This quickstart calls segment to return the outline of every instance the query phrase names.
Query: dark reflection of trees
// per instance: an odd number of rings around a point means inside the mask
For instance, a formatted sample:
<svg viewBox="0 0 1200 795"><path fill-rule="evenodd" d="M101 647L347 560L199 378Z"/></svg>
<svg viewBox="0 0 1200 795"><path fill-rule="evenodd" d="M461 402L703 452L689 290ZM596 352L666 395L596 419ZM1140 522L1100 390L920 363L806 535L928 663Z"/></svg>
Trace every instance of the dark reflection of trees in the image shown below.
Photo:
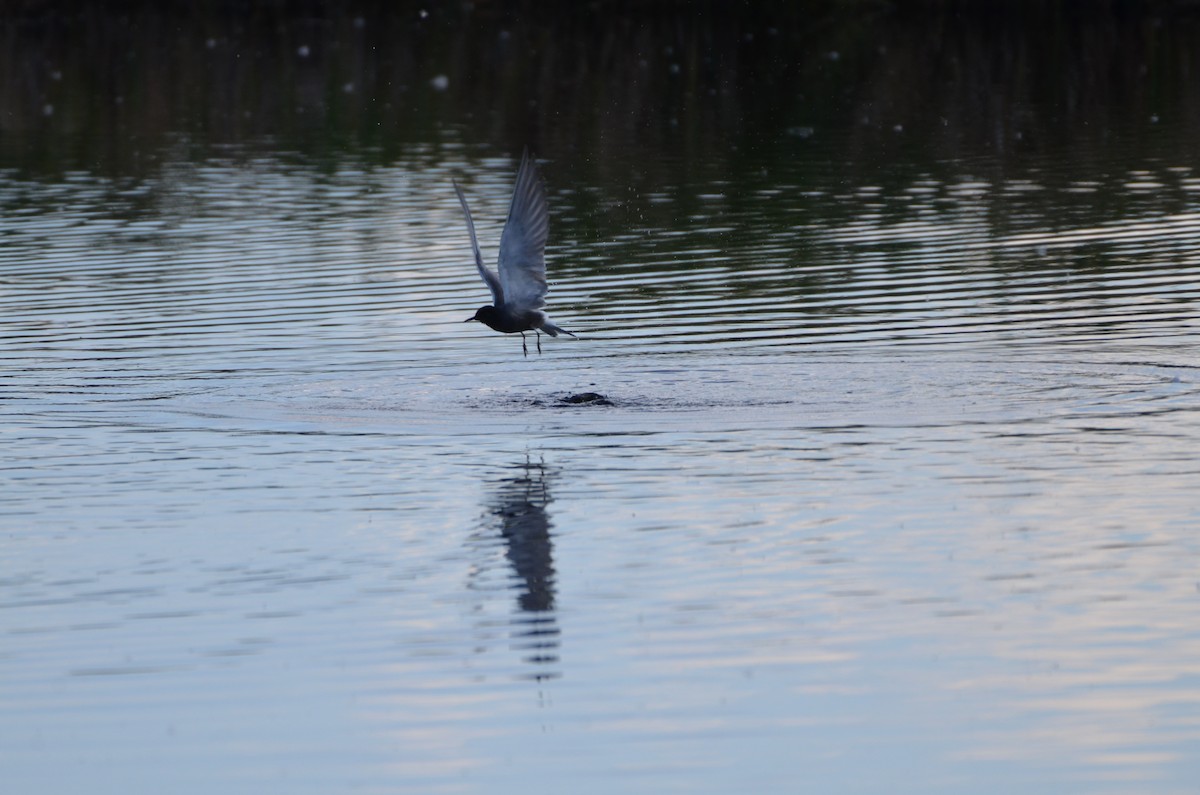
<svg viewBox="0 0 1200 795"><path fill-rule="evenodd" d="M1029 150L1051 150L1087 169L1103 163L1114 132L1135 138L1158 134L1152 116L1186 131L1171 145L1188 156L1200 124L1200 93L1194 90L1200 52L1194 45L1199 16L1193 2L992 2L890 3L877 0L693 4L649 3L449 3L309 0L273 3L27 0L0 8L0 166L33 170L80 169L138 176L154 173L162 143L184 134L204 157L223 144L262 141L269 148L337 159L345 155L388 162L411 144L426 146L448 137L512 152L529 143L540 153L626 174L619 155L633 149L650 185L670 181L665 169L744 168L746 159L825 159L828 154L804 141L844 141L852 163L895 160L899 151L918 161L987 155L1016 160Z"/></svg>
<svg viewBox="0 0 1200 795"><path fill-rule="evenodd" d="M519 612L512 622L511 637L513 644L525 655L524 660L539 667L534 678L543 679L557 676L552 667L558 662L559 632L555 610L555 577L551 523L547 508L551 501L547 469L542 462L533 463L528 460L516 467L516 473L497 482L486 506L488 515L502 542L505 556L515 577L510 580L514 585Z"/></svg>

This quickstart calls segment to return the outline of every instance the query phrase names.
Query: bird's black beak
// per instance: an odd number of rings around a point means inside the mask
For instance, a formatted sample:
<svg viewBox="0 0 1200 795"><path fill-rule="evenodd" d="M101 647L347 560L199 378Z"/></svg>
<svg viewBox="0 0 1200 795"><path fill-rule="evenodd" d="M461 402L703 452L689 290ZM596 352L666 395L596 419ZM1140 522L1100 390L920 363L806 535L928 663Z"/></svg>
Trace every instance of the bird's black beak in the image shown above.
<svg viewBox="0 0 1200 795"><path fill-rule="evenodd" d="M463 321L464 322L470 322L476 320L476 318L474 317L470 317Z"/></svg>

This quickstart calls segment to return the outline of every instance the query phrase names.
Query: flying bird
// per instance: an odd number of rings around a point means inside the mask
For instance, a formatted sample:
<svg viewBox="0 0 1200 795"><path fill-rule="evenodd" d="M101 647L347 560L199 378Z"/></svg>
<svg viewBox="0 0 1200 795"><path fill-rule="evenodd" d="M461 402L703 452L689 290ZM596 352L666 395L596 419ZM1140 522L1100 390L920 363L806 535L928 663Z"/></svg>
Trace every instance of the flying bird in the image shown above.
<svg viewBox="0 0 1200 795"><path fill-rule="evenodd" d="M561 333L576 337L573 333L554 324L541 309L545 306L544 297L548 291L545 272L544 251L547 238L549 217L544 186L538 174L535 160L526 148L519 168L507 220L501 236L497 274L484 265L467 201L457 182L453 183L465 217L478 272L492 293L494 304L483 306L464 322L478 321L501 333L521 333L523 353L528 355L524 332L533 330L537 336L537 351L541 354L540 331L556 338Z"/></svg>

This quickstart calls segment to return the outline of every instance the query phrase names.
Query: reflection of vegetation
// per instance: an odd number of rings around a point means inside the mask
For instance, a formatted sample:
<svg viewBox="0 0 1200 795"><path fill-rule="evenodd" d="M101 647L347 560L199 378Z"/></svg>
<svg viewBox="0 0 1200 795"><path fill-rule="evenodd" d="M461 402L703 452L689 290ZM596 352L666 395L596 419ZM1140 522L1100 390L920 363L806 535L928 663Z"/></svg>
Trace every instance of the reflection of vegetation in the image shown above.
<svg viewBox="0 0 1200 795"><path fill-rule="evenodd" d="M163 273L181 266L153 248L186 226L233 248L244 243L219 225L193 224L250 213L255 201L280 203L262 214L273 233L355 213L366 250L393 243L389 226L430 242L463 237L449 176L501 180L506 195L515 165L465 162L530 146L551 162L544 171L552 199L551 272L563 292L580 290L574 315L606 315L612 326L742 329L751 319L775 334L888 333L845 318L904 317L908 330L962 315L985 295L999 307L1016 295L1012 276L1039 273L1023 308L1061 293L1042 285L1070 274L1122 272L1150 251L1160 265L1196 248L1189 226L1125 250L1108 240L1067 247L1011 245L1011 235L1089 228L1193 211L1200 186L1193 169L1200 105L1191 75L1200 73L1191 5L1092 2L782 2L717 4L615 3L512 6L365 2L123 2L107 8L55 0L0 6L0 214L11 219L56 216L44 239L81 217L149 221L171 233L144 241ZM929 273L954 268L970 277L941 307L919 303L957 282L930 281ZM132 241L130 227L109 225L114 251ZM1069 293L1093 301L1086 281L1075 281ZM394 207L370 194L387 184ZM530 605L550 597L530 585ZM1097 280L1093 291L1103 300L1111 287Z"/></svg>
<svg viewBox="0 0 1200 795"><path fill-rule="evenodd" d="M527 141L546 153L572 152L598 172L638 151L647 170L724 162L735 147L744 162L812 157L815 169L829 153L819 142L837 141L848 160L866 168L881 158L956 158L1053 148L1097 166L1114 134L1154 135L1154 118L1182 122L1181 150L1191 146L1200 111L1192 80L1200 53L1190 47L1195 25L1169 4L1138 11L1122 3L948 3L890 6L872 2L713 5L698 13L668 4L573 4L501 9L443 4L313 2L234 5L219 3L122 3L112 7L62 2L35 2L5 8L0 26L0 120L5 138L0 164L39 170L74 168L127 173L150 169L166 136L183 133L210 144L259 140L322 157L348 151L386 161L405 145L453 138L517 151Z"/></svg>
<svg viewBox="0 0 1200 795"><path fill-rule="evenodd" d="M1200 100L1190 76L1200 72L1200 50L1191 47L1195 23L1186 5L1054 2L889 4L873 2L715 4L698 10L673 4L610 3L528 7L368 2L190 3L126 2L111 7L35 0L0 12L0 166L38 178L82 171L106 187L105 213L159 206L165 185L176 203L190 162L255 158L326 173L405 161L440 164L451 146L513 154L527 144L555 162L546 171L556 216L550 247L572 253L554 266L560 279L598 272L648 301L678 293L678 283L615 276L728 270L711 284L725 295L809 295L846 282L852 274L827 267L835 240L825 233L873 216L873 228L894 228L935 214L940 228L1003 234L1189 209L1192 195L1169 179L1160 190L1126 191L1130 163L1153 151L1160 166L1189 166L1200 125ZM1093 184L1086 198L1063 201L1064 190L1082 179ZM780 271L777 280L740 277L747 264ZM1002 189L1024 178L1045 192L1025 194ZM955 191L965 182L983 185L976 195ZM919 237L874 244L912 247Z"/></svg>

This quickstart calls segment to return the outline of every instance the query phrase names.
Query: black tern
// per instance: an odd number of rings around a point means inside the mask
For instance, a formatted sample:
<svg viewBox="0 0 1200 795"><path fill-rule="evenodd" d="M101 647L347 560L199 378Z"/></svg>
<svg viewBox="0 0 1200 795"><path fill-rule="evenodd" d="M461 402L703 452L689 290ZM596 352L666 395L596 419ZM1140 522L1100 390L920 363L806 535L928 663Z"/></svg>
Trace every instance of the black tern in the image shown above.
<svg viewBox="0 0 1200 795"><path fill-rule="evenodd" d="M465 216L477 269L493 295L493 304L482 307L464 322L478 321L501 333L521 333L523 353L528 355L524 332L532 330L537 336L537 351L541 354L540 331L554 337L562 333L576 337L573 333L554 324L541 309L545 306L544 297L548 291L545 272L544 251L547 238L549 217L544 187L538 174L535 160L526 148L519 168L507 220L501 236L497 267L498 275L484 265L467 201L457 182L453 183Z"/></svg>

